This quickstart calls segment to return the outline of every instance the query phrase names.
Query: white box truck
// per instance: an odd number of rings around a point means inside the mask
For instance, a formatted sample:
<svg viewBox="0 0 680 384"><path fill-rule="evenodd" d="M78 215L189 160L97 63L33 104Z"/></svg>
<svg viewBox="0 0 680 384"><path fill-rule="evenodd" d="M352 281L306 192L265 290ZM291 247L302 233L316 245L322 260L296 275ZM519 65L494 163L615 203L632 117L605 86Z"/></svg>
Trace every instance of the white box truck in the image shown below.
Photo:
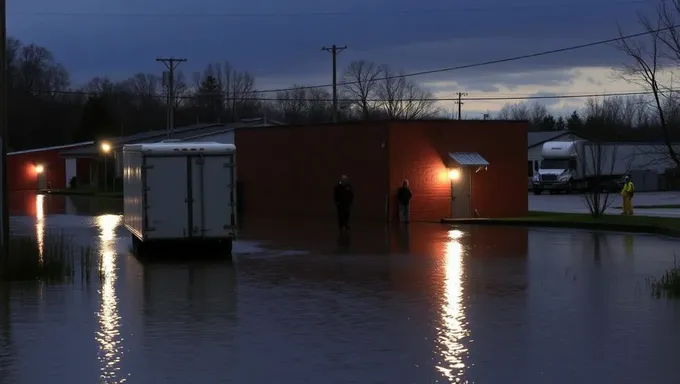
<svg viewBox="0 0 680 384"><path fill-rule="evenodd" d="M197 243L204 245L224 245L231 253L231 244L236 234L237 223L236 212L236 181L235 146L231 144L178 142L154 143L125 145L123 149L124 184L124 225L132 235L135 250L152 244Z"/></svg>
<svg viewBox="0 0 680 384"><path fill-rule="evenodd" d="M576 190L584 190L596 188L614 192L619 186L624 176L633 168L634 162L638 154L637 146L626 144L598 144L582 140L575 141L556 141L544 143L542 150L542 159L538 173L532 180L533 194L540 194L544 191L569 193Z"/></svg>

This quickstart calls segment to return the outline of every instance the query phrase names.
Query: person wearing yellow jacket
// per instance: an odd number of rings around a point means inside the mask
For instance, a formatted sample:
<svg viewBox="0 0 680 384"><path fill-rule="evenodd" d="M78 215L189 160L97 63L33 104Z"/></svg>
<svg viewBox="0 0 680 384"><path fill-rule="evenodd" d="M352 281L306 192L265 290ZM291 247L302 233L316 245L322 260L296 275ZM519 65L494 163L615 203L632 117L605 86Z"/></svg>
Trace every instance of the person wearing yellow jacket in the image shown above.
<svg viewBox="0 0 680 384"><path fill-rule="evenodd" d="M628 174L624 179L624 183L623 187L621 191L622 201L622 215L633 215L633 206L632 201L635 191L635 187Z"/></svg>

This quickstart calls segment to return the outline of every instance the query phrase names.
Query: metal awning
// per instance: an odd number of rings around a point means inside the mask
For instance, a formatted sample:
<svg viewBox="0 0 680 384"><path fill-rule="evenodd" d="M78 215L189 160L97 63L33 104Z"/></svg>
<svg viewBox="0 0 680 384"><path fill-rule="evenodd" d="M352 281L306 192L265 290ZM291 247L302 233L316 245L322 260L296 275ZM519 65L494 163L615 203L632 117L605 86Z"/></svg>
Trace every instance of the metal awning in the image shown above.
<svg viewBox="0 0 680 384"><path fill-rule="evenodd" d="M449 153L449 157L459 165L462 166L488 166L489 162L477 152L457 152L453 153Z"/></svg>

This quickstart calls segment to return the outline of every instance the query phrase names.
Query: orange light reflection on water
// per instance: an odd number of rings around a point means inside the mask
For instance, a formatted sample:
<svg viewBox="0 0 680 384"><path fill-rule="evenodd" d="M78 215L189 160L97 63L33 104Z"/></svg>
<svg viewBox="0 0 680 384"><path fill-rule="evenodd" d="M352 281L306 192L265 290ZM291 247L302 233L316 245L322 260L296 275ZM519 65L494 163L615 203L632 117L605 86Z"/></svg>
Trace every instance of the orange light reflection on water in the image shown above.
<svg viewBox="0 0 680 384"><path fill-rule="evenodd" d="M45 225L44 198L45 196L39 193L36 197L36 239L39 251L39 262L42 264L44 260L44 247Z"/></svg>
<svg viewBox="0 0 680 384"><path fill-rule="evenodd" d="M99 230L100 252L100 258L99 271L101 279L101 307L98 315L100 328L96 335L96 339L99 345L99 360L101 364L101 381L107 383L124 383L127 379L120 376L120 363L124 353L120 331L121 319L118 312L118 300L115 289L115 284L117 277L116 269L115 232L121 221L121 217L117 215L101 215L96 218L96 224Z"/></svg>
<svg viewBox="0 0 680 384"><path fill-rule="evenodd" d="M465 317L465 309L463 305L463 290L462 281L464 273L463 264L463 258L465 251L459 240L463 233L458 230L448 231L448 239L445 249L445 297L441 309L442 323L438 330L437 344L439 354L442 360L436 368L452 383L462 383L466 367L464 362L469 353L467 348L461 340L469 336L468 324Z"/></svg>

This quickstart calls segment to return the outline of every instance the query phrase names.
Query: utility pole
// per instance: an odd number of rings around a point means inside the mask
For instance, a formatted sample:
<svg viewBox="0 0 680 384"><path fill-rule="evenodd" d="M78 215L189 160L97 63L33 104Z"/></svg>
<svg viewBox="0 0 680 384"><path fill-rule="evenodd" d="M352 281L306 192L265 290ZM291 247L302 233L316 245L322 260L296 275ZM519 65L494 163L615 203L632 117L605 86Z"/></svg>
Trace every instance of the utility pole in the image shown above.
<svg viewBox="0 0 680 384"><path fill-rule="evenodd" d="M0 100L0 170L1 174L0 181L1 182L0 189L0 214L1 218L0 223L0 258L4 258L8 257L9 249L9 210L7 167L7 140L8 136L7 115L7 64L6 45L7 39L6 16L6 0L0 0Z"/></svg>
<svg viewBox="0 0 680 384"><path fill-rule="evenodd" d="M337 59L337 54L348 48L345 46L339 47L333 44L330 48L326 47L322 47L322 51L329 51L332 55L332 65L333 77L332 75L333 83L333 122L336 123L338 122L338 109L337 86L337 64L336 57Z"/></svg>
<svg viewBox="0 0 680 384"><path fill-rule="evenodd" d="M168 70L167 75L167 79L163 76L164 83L167 87L167 113L166 134L167 138L170 138L174 129L174 106L175 102L174 77L174 72L179 63L188 61L184 58L162 58L160 57L155 60L164 64Z"/></svg>
<svg viewBox="0 0 680 384"><path fill-rule="evenodd" d="M462 116L461 111L463 103L462 100L463 97L468 96L468 94L463 92L459 92L457 93L458 97L458 101L454 102L458 105L458 120L462 120Z"/></svg>

